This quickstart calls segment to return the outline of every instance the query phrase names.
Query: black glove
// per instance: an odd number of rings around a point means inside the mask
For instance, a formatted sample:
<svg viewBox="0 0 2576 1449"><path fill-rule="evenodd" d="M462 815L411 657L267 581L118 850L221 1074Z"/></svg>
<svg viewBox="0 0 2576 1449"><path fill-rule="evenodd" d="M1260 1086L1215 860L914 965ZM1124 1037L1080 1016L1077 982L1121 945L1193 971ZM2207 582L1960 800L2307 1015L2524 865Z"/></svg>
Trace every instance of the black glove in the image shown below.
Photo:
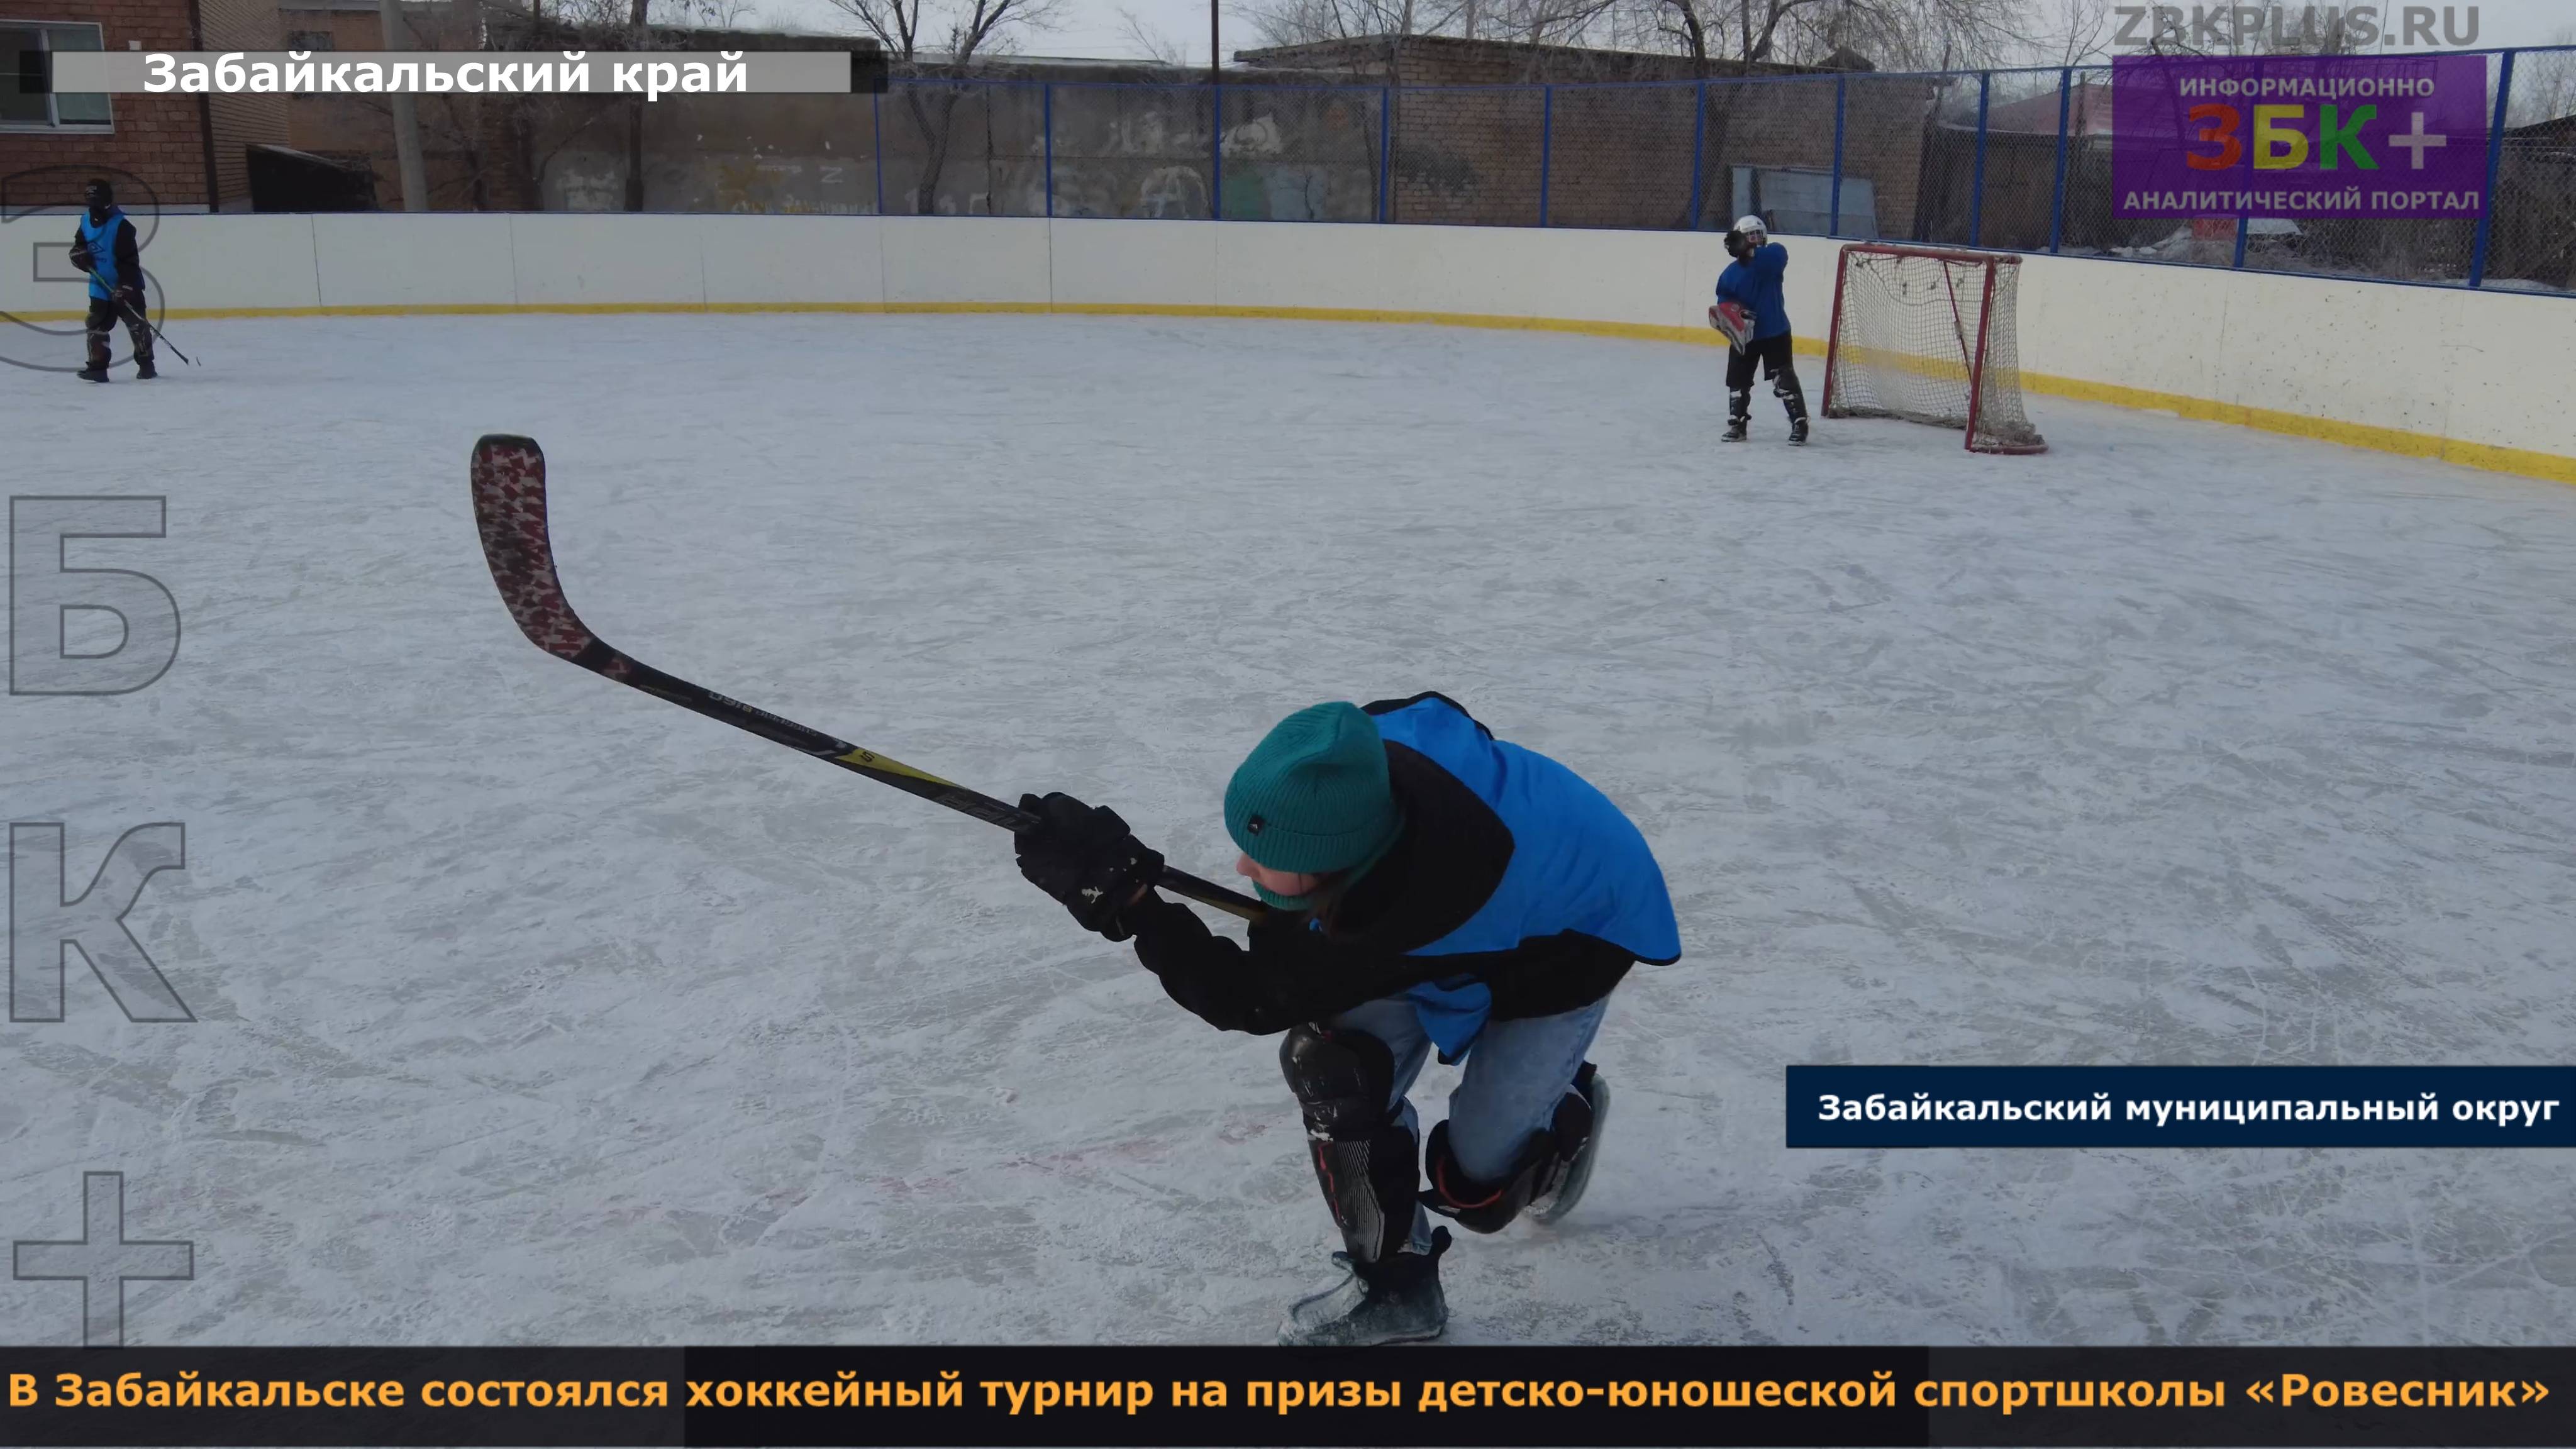
<svg viewBox="0 0 2576 1449"><path fill-rule="evenodd" d="M116 289L119 303L134 317L143 317L148 315L144 290L139 284L129 284Z"/></svg>
<svg viewBox="0 0 2576 1449"><path fill-rule="evenodd" d="M1042 817L1041 825L1016 835L1016 852L1022 876L1068 908L1078 923L1114 942L1127 940L1130 934L1119 919L1121 913L1160 878L1164 857L1138 843L1121 817L1107 807L1092 807L1059 792L1045 796L1023 795L1019 808Z"/></svg>
<svg viewBox="0 0 2576 1449"><path fill-rule="evenodd" d="M71 248L69 255L73 266L86 273L94 269L94 254L89 251L85 244L76 242Z"/></svg>
<svg viewBox="0 0 2576 1449"><path fill-rule="evenodd" d="M1731 229L1724 235L1724 248L1731 257L1742 260L1749 249L1747 244L1748 240L1745 234L1738 230Z"/></svg>

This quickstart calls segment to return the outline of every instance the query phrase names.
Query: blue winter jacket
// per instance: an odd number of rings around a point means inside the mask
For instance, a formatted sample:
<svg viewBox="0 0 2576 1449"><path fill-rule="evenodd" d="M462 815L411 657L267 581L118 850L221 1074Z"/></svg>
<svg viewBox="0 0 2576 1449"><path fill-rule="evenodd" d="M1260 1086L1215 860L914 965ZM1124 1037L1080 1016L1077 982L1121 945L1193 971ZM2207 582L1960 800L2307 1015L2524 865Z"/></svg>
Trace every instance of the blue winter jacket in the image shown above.
<svg viewBox="0 0 2576 1449"><path fill-rule="evenodd" d="M1745 307L1754 319L1753 336L1755 341L1791 331L1791 324L1785 307L1783 282L1787 258L1786 248L1779 243L1771 241L1753 251L1749 259L1731 262L1721 274L1715 288L1718 299L1734 301Z"/></svg>
<svg viewBox="0 0 2576 1449"><path fill-rule="evenodd" d="M1662 872L1640 831L1604 796L1563 764L1494 736L1452 700L1427 694L1366 706L1379 727L1405 828L1394 847L1319 918L1285 914L1252 928L1244 948L1213 934L1189 908L1152 897L1121 917L1136 937L1139 956L1178 1002L1220 1027L1265 1034L1388 996L1406 995L1444 1057L1454 1060L1470 1046L1486 1020L1551 1016L1599 1001L1639 961L1662 965L1680 958L1678 931Z"/></svg>

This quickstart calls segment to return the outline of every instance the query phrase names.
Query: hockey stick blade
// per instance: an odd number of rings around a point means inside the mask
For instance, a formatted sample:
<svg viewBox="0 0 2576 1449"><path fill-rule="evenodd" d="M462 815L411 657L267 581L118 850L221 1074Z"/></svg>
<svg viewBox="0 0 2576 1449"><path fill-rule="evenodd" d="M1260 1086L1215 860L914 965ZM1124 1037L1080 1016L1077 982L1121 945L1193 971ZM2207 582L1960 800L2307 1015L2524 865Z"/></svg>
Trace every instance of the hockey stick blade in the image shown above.
<svg viewBox="0 0 2576 1449"><path fill-rule="evenodd" d="M553 554L547 515L546 471L542 450L531 437L493 434L476 443L470 469L475 516L489 570L507 608L526 637L543 651L660 699L976 818L1019 832L1036 826L1038 817L1002 801L645 665L605 643L581 620L564 593ZM1262 903L1167 866L1157 884L1166 890L1247 920L1262 920L1269 912Z"/></svg>

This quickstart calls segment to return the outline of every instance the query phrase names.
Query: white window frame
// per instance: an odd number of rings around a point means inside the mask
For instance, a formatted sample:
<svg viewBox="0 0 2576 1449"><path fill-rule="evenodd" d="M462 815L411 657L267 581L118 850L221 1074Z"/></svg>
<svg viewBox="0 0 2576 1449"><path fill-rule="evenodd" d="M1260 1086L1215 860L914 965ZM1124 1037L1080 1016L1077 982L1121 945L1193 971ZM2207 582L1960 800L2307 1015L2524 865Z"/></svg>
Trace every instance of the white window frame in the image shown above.
<svg viewBox="0 0 2576 1449"><path fill-rule="evenodd" d="M42 134L103 135L114 132L113 97L103 97L108 103L108 118L102 122L77 121L65 122L59 117L58 92L49 88L45 98L47 119L41 123L26 121L0 121L0 133L37 135ZM97 33L100 43L98 49L104 50L104 26L99 22L23 19L0 15L0 28L33 30L39 37L41 51L53 52L54 31L78 29Z"/></svg>

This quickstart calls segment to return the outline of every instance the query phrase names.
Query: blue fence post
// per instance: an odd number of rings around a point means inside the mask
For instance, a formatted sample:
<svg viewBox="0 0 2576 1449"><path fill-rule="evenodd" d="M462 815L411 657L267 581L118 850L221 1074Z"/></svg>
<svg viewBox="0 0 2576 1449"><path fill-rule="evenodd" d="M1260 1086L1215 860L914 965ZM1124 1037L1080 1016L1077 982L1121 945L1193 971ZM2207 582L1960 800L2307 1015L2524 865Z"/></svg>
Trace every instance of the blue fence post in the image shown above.
<svg viewBox="0 0 2576 1449"><path fill-rule="evenodd" d="M875 211L878 216L885 215L884 184L884 172L886 147L882 124L881 95L872 92L870 98L875 158Z"/></svg>
<svg viewBox="0 0 2576 1449"><path fill-rule="evenodd" d="M1968 245L1974 247L1982 244L1982 206L1987 162L1991 72L1981 72L1972 185L1971 211Z"/></svg>
<svg viewBox="0 0 2576 1449"><path fill-rule="evenodd" d="M1541 163L1539 183L1539 225L1544 228L1549 225L1550 198L1549 194L1552 139L1552 109L1553 85L1542 86L1542 130Z"/></svg>
<svg viewBox="0 0 2576 1449"><path fill-rule="evenodd" d="M1381 137L1380 182L1378 200L1378 221L1382 224L1390 220L1389 209L1391 170L1391 86L1381 86Z"/></svg>
<svg viewBox="0 0 2576 1449"><path fill-rule="evenodd" d="M2474 288L2482 286L2490 254L2493 217L2496 210L2502 146L2509 113L2508 109L2517 52L2508 48L2502 55L2487 158L2484 203L2476 228L2468 285Z"/></svg>
<svg viewBox="0 0 2576 1449"><path fill-rule="evenodd" d="M1222 194L1222 86L1215 78L1212 67L1210 88L1212 133L1211 139L1211 219L1224 220Z"/></svg>
<svg viewBox="0 0 2576 1449"><path fill-rule="evenodd" d="M1046 202L1046 215L1052 219L1055 215L1053 161L1052 85L1047 83L1042 89L1042 126L1044 133L1044 182Z"/></svg>
<svg viewBox="0 0 2576 1449"><path fill-rule="evenodd" d="M2048 251L2053 255L2061 251L2066 197L2068 135L2073 77L2072 67L2061 68L2061 91L2054 166L2051 231Z"/></svg>
<svg viewBox="0 0 2576 1449"><path fill-rule="evenodd" d="M1847 77L1837 74L1836 85L1832 178L1829 206L1830 212L1827 235L1834 238L1840 234L1840 203L1843 179Z"/></svg>
<svg viewBox="0 0 2576 1449"><path fill-rule="evenodd" d="M1696 231L1701 228L1703 197L1704 140L1707 84L1703 78L1696 83L1694 93L1695 108L1691 182L1687 229Z"/></svg>
<svg viewBox="0 0 2576 1449"><path fill-rule="evenodd" d="M2235 234L2231 264L2231 268L2241 270L2244 266L2250 227L2250 217L2240 215Z"/></svg>

